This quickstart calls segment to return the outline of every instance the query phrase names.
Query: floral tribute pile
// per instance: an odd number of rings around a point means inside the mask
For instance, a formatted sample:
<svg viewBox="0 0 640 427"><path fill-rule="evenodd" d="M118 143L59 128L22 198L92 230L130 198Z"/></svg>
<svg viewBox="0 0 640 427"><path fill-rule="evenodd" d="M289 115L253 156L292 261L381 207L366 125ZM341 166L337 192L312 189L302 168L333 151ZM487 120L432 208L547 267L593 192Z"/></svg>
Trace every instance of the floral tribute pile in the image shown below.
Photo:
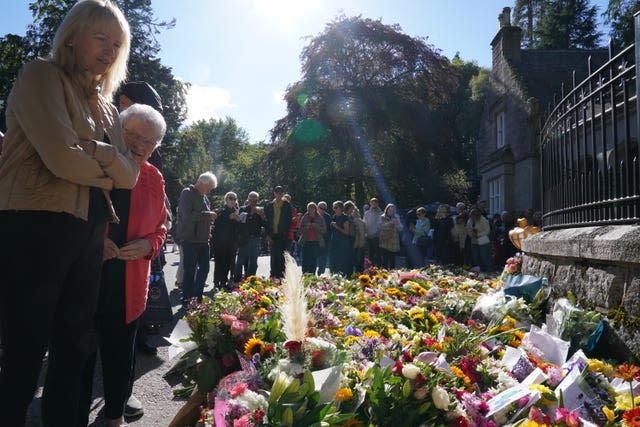
<svg viewBox="0 0 640 427"><path fill-rule="evenodd" d="M631 364L588 358L578 342L562 339L562 330L576 331L571 319L581 321L592 315L565 301L564 309L554 312L553 334L544 322L541 308L549 290L542 287L533 301L504 296L505 275L519 274L516 260L510 260L502 277L480 275L463 270L449 271L436 266L414 271L386 271L373 268L350 280L335 276L296 276L289 267L283 284L255 277L248 278L237 291L219 294L192 307L185 319L191 330L188 340L191 345L176 367L203 397L198 426L482 426L640 426L640 368ZM585 316L558 318L558 314L580 311ZM597 327L599 319L593 319L592 329Z"/></svg>

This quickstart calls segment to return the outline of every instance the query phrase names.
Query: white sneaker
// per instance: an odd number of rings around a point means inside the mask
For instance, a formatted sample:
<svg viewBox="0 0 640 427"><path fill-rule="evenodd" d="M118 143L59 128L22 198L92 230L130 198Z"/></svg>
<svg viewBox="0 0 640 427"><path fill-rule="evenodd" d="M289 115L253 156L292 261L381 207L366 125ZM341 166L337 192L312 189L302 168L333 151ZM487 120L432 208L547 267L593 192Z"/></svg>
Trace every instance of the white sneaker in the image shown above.
<svg viewBox="0 0 640 427"><path fill-rule="evenodd" d="M138 417L143 415L144 411L142 403L132 394L128 399L125 405L124 414L125 417Z"/></svg>

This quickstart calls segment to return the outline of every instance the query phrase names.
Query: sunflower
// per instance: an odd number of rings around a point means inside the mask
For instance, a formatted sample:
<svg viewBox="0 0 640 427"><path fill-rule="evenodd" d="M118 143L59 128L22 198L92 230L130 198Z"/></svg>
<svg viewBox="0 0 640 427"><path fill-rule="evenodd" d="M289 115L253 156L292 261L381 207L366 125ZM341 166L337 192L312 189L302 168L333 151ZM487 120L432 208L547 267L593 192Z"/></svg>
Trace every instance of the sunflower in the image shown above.
<svg viewBox="0 0 640 427"><path fill-rule="evenodd" d="M390 287L386 289L387 294L392 295L396 295L400 292L397 288L393 287Z"/></svg>
<svg viewBox="0 0 640 427"><path fill-rule="evenodd" d="M363 286L368 286L371 284L371 280L370 276L365 274L361 274L358 278L359 283Z"/></svg>
<svg viewBox="0 0 640 427"><path fill-rule="evenodd" d="M633 427L640 427L640 408L635 408L625 412L622 416L623 421L626 426Z"/></svg>
<svg viewBox="0 0 640 427"><path fill-rule="evenodd" d="M251 359L253 355L258 353L263 355L266 348L265 343L261 340L257 338L253 337L246 342L244 349L244 353L247 358Z"/></svg>

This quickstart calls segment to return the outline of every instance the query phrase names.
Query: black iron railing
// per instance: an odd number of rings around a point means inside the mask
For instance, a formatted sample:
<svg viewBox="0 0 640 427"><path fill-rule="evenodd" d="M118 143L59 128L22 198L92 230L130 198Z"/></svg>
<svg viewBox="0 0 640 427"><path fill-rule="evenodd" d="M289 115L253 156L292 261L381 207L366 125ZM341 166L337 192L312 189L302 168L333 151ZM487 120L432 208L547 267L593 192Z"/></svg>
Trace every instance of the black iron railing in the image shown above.
<svg viewBox="0 0 640 427"><path fill-rule="evenodd" d="M638 130L640 126L639 106L640 72L636 64L640 65L640 14L635 19L636 43L614 55L610 46L608 62L593 72L589 62L589 76L576 86L574 74L573 88L566 96L562 89L561 100L549 114L541 132L541 158L543 225L545 229L614 224L640 223L640 192L638 150Z"/></svg>

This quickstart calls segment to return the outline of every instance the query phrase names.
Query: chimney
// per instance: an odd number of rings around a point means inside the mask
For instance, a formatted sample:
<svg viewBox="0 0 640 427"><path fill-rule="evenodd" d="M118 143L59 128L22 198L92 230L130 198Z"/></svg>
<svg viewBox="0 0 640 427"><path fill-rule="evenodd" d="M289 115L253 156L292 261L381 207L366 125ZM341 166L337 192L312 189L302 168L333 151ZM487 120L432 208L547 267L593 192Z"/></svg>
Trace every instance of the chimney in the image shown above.
<svg viewBox="0 0 640 427"><path fill-rule="evenodd" d="M499 30L491 43L493 55L493 66L495 67L498 61L504 60L513 61L519 61L521 51L520 46L522 38L522 30L520 27L512 26L510 15L512 9L506 6L498 17L499 23Z"/></svg>

